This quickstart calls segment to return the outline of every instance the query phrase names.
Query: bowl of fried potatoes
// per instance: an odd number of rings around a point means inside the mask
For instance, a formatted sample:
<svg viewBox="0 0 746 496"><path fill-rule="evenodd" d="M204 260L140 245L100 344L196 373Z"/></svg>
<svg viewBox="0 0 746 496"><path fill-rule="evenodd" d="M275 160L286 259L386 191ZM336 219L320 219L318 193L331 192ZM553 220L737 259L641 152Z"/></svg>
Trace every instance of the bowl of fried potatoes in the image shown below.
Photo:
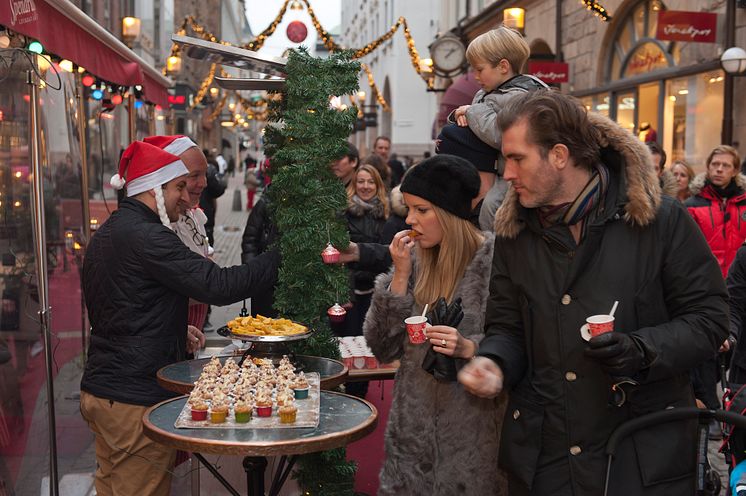
<svg viewBox="0 0 746 496"><path fill-rule="evenodd" d="M276 342L302 340L311 335L313 331L308 328L308 327L285 318L273 318L257 315L256 317L248 316L240 316L227 322L226 326L232 338L247 341L253 341Z"/></svg>

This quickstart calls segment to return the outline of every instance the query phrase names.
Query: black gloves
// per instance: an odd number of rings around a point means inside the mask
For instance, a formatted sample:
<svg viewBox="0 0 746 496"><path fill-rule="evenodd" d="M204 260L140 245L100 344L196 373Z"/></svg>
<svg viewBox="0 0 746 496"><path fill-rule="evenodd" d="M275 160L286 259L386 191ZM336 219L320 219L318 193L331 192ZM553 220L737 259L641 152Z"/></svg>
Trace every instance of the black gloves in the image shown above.
<svg viewBox="0 0 746 496"><path fill-rule="evenodd" d="M644 369L648 367L652 361L651 354L641 340L625 333L612 331L590 338L589 346L584 352L585 356L599 361L603 370L612 376L623 377L633 377Z"/></svg>
<svg viewBox="0 0 746 496"><path fill-rule="evenodd" d="M431 346L427 351L422 363L422 368L427 372L433 375L436 380L443 382L455 382L457 379L457 372L454 359L450 357L434 351ZM451 305L448 305L442 296L435 303L432 310L428 314L428 319L431 325L445 325L456 328L464 316L461 304L461 298L457 298Z"/></svg>

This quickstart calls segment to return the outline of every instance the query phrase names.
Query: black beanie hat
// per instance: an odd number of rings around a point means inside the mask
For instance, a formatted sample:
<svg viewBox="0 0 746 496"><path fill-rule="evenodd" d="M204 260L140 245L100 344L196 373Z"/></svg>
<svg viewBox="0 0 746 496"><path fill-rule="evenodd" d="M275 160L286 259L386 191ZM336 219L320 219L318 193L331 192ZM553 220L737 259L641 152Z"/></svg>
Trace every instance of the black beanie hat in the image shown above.
<svg viewBox="0 0 746 496"><path fill-rule="evenodd" d="M445 154L439 154L423 161L408 171L404 178L400 187L401 192L418 196L459 217L468 220L471 214L471 201L478 196L481 184L480 178L476 169L469 161L456 156Z"/></svg>
<svg viewBox="0 0 746 496"><path fill-rule="evenodd" d="M492 147L478 138L469 127L461 127L455 124L446 124L438 135L436 151L439 154L448 154L457 156L465 159L472 163L479 171L484 172L497 173L496 166L496 161L499 155L499 150Z"/></svg>

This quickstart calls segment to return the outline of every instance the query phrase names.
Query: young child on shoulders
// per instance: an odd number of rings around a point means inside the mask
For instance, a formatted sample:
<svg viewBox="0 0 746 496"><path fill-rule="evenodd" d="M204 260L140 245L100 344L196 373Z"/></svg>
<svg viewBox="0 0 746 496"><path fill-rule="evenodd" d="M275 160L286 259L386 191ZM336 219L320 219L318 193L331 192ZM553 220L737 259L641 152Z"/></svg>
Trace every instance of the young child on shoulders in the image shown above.
<svg viewBox="0 0 746 496"><path fill-rule="evenodd" d="M468 126L482 141L499 150L501 146L501 137L496 125L496 114L513 96L537 89L549 88L543 81L531 75L522 74L521 70L530 56L530 48L521 34L516 30L503 26L476 37L468 46L466 56L482 89L475 94L471 105L464 105L453 111L449 117L448 121L463 127Z"/></svg>

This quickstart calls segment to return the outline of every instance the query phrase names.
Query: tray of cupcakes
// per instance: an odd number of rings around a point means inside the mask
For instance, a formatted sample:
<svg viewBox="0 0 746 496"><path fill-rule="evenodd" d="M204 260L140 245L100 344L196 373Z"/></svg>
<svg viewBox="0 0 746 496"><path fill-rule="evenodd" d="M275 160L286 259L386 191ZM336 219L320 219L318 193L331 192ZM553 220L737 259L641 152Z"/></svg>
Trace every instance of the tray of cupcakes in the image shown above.
<svg viewBox="0 0 746 496"><path fill-rule="evenodd" d="M240 367L231 357L222 365L217 357L213 357L205 366L175 424L175 428L296 428L317 427L319 422L320 394L320 378L318 373L297 372L286 355L276 366L270 360L248 357Z"/></svg>

